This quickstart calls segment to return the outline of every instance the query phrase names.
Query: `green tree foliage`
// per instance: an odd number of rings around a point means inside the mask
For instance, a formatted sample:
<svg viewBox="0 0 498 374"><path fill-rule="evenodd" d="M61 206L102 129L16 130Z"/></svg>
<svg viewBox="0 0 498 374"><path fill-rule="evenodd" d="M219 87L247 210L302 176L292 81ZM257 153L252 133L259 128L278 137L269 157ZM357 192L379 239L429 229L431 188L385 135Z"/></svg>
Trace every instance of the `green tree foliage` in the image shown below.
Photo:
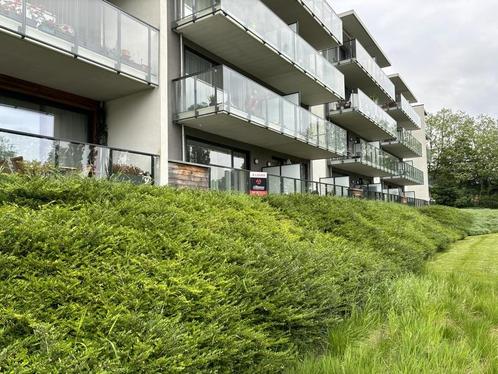
<svg viewBox="0 0 498 374"><path fill-rule="evenodd" d="M448 109L444 109L428 117L428 132L431 148L431 159L429 165L429 174L432 181L432 195L439 204L462 207L479 206L498 208L498 120L484 115L474 117L462 112L454 112Z"/></svg>
<svg viewBox="0 0 498 374"><path fill-rule="evenodd" d="M8 140L0 136L0 161L3 161L8 159L12 157L14 157L15 153L13 149L13 147L8 141Z"/></svg>

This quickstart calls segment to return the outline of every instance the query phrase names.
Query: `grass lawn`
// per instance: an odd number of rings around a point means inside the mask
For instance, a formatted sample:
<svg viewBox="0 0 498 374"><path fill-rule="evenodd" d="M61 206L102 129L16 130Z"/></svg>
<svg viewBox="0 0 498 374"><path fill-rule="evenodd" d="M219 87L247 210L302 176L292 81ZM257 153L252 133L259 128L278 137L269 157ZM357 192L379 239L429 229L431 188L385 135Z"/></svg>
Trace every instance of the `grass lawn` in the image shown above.
<svg viewBox="0 0 498 374"><path fill-rule="evenodd" d="M310 358L294 370L298 373L498 373L498 234L468 238L453 245L451 249L430 262L422 276L411 276L403 278L386 287L370 300L368 307L345 322L334 327L330 336L330 347L326 356Z"/></svg>

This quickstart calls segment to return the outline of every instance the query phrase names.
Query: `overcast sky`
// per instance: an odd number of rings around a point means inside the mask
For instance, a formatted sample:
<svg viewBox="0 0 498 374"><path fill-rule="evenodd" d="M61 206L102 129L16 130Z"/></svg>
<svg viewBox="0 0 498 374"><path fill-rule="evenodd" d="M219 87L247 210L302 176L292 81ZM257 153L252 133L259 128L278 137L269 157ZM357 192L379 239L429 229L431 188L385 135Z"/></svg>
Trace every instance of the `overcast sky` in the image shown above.
<svg viewBox="0 0 498 374"><path fill-rule="evenodd" d="M352 9L356 11L389 58L393 66L385 71L389 73L399 72L413 91L420 102L426 104L426 111L434 112L444 107L465 111L472 114L488 114L498 118L498 0L332 0L333 7L338 13Z"/></svg>

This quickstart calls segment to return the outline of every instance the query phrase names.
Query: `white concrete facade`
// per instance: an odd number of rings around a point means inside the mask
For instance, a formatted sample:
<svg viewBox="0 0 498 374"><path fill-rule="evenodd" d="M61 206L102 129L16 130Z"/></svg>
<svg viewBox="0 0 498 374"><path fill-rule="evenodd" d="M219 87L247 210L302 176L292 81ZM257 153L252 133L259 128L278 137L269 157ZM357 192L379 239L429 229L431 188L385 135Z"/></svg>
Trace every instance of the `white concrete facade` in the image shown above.
<svg viewBox="0 0 498 374"><path fill-rule="evenodd" d="M375 127L374 115L386 115L383 107L392 96L384 101L372 100L373 93L363 103L370 113L353 112L362 119L358 126L339 125L348 151L324 149L318 134L321 130L316 120L294 119L291 146L284 147L288 130L284 122L278 131L265 132L255 125L257 113L250 113L247 120L239 107L241 126L245 132L229 136L234 127L230 117L224 128L216 118L208 120L195 113L197 127L182 122L176 117L175 100L182 90L174 91L173 80L184 77L185 54L187 50L212 63L212 67L223 64L244 77L244 83L232 88L242 106L256 111L266 96L261 94L262 87L270 91L276 101L292 95L296 108L293 113L308 111L326 121L331 123L330 104L345 103L362 85L362 80L369 79L366 86L375 92L391 84L382 69L391 64L354 11L335 16L339 23L326 29L316 13L312 18L299 1L290 8L284 10L277 0L253 0L262 19L250 19L244 27L233 22L238 17L227 17L213 8L198 9L202 17L190 19L188 14L179 26L175 24L177 7L176 0L108 0L114 5L148 27L149 33L159 30L159 82L126 75L120 66L102 66L90 63L66 51L58 51L1 33L0 39L7 47L4 56L0 56L0 67L11 66L6 73L14 77L91 99L99 103L104 113L105 145L159 156L159 175L155 182L162 185L168 184L169 161L188 161L185 156L185 143L188 136L247 153L247 170L291 164L302 166L301 178L318 182L333 175L328 160L314 160L319 157L354 156L357 152L352 142L358 139L367 142L382 142L384 133ZM364 64L375 68L367 74L362 70L358 57L348 65L324 57L318 46L331 49L344 47L348 43L364 44ZM416 198L428 200L427 156L424 120L422 129L412 133L423 145L423 157L406 161L424 172L425 185L405 188L405 192L415 192ZM266 20L273 21L285 41L275 48L271 36L264 40L264 35L255 37L258 28L250 30L253 25ZM15 49L24 46L28 55L38 54L46 66L31 67L28 59L19 62L19 75L12 61L16 60ZM111 52L105 51L99 54L100 58L106 58L119 50L118 65L122 65L125 48L120 45ZM238 0L222 0L216 7L227 5L226 12L245 11L235 6ZM293 43L307 56L298 58L285 49ZM148 55L138 65L149 63L148 77L152 76L150 64L153 59ZM253 98L253 92L244 92L244 87L252 85L260 96ZM270 108L266 101L266 116L270 112L283 112L282 107ZM299 22L318 31L310 34L309 29L300 31ZM344 46L339 44L342 39L337 37L337 28L344 33ZM375 182L379 177L370 175L366 184ZM236 38L223 32L237 29ZM423 120L423 105L415 107ZM295 118L307 118L307 112ZM335 30L336 36L330 35L330 30ZM98 35L95 39L102 39L106 36ZM122 18L129 18L118 11ZM287 122L291 116L283 116ZM313 63L307 64L310 57ZM326 143L332 143L328 137Z"/></svg>
<svg viewBox="0 0 498 374"><path fill-rule="evenodd" d="M430 201L430 192L428 176L428 148L426 132L426 115L425 108L423 104L414 105L415 110L422 120L422 129L413 131L412 133L422 144L422 150L423 154L422 157L411 159L407 159L406 161L414 164L414 166L423 171L424 175L424 184L420 185L407 187L407 192L413 192L416 198L428 201Z"/></svg>

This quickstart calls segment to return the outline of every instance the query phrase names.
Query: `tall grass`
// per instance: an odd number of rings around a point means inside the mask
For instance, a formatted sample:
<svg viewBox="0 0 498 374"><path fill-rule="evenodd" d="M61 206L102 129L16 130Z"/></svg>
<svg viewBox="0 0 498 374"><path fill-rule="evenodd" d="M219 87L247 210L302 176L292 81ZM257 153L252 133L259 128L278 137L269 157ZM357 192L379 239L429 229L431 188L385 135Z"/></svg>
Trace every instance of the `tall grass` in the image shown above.
<svg viewBox="0 0 498 374"><path fill-rule="evenodd" d="M498 305L496 297L498 290L498 235L470 238L455 245L452 250L439 256L436 261L430 263L424 276L408 276L386 285L383 290L370 298L366 308L353 314L352 318L331 328L329 353L319 359L311 357L295 369L295 373L484 373L498 373Z"/></svg>
<svg viewBox="0 0 498 374"><path fill-rule="evenodd" d="M472 225L469 225L470 229L468 231L470 235L482 235L487 234L494 233L498 232L498 209L466 209L465 212L471 215L472 219Z"/></svg>

